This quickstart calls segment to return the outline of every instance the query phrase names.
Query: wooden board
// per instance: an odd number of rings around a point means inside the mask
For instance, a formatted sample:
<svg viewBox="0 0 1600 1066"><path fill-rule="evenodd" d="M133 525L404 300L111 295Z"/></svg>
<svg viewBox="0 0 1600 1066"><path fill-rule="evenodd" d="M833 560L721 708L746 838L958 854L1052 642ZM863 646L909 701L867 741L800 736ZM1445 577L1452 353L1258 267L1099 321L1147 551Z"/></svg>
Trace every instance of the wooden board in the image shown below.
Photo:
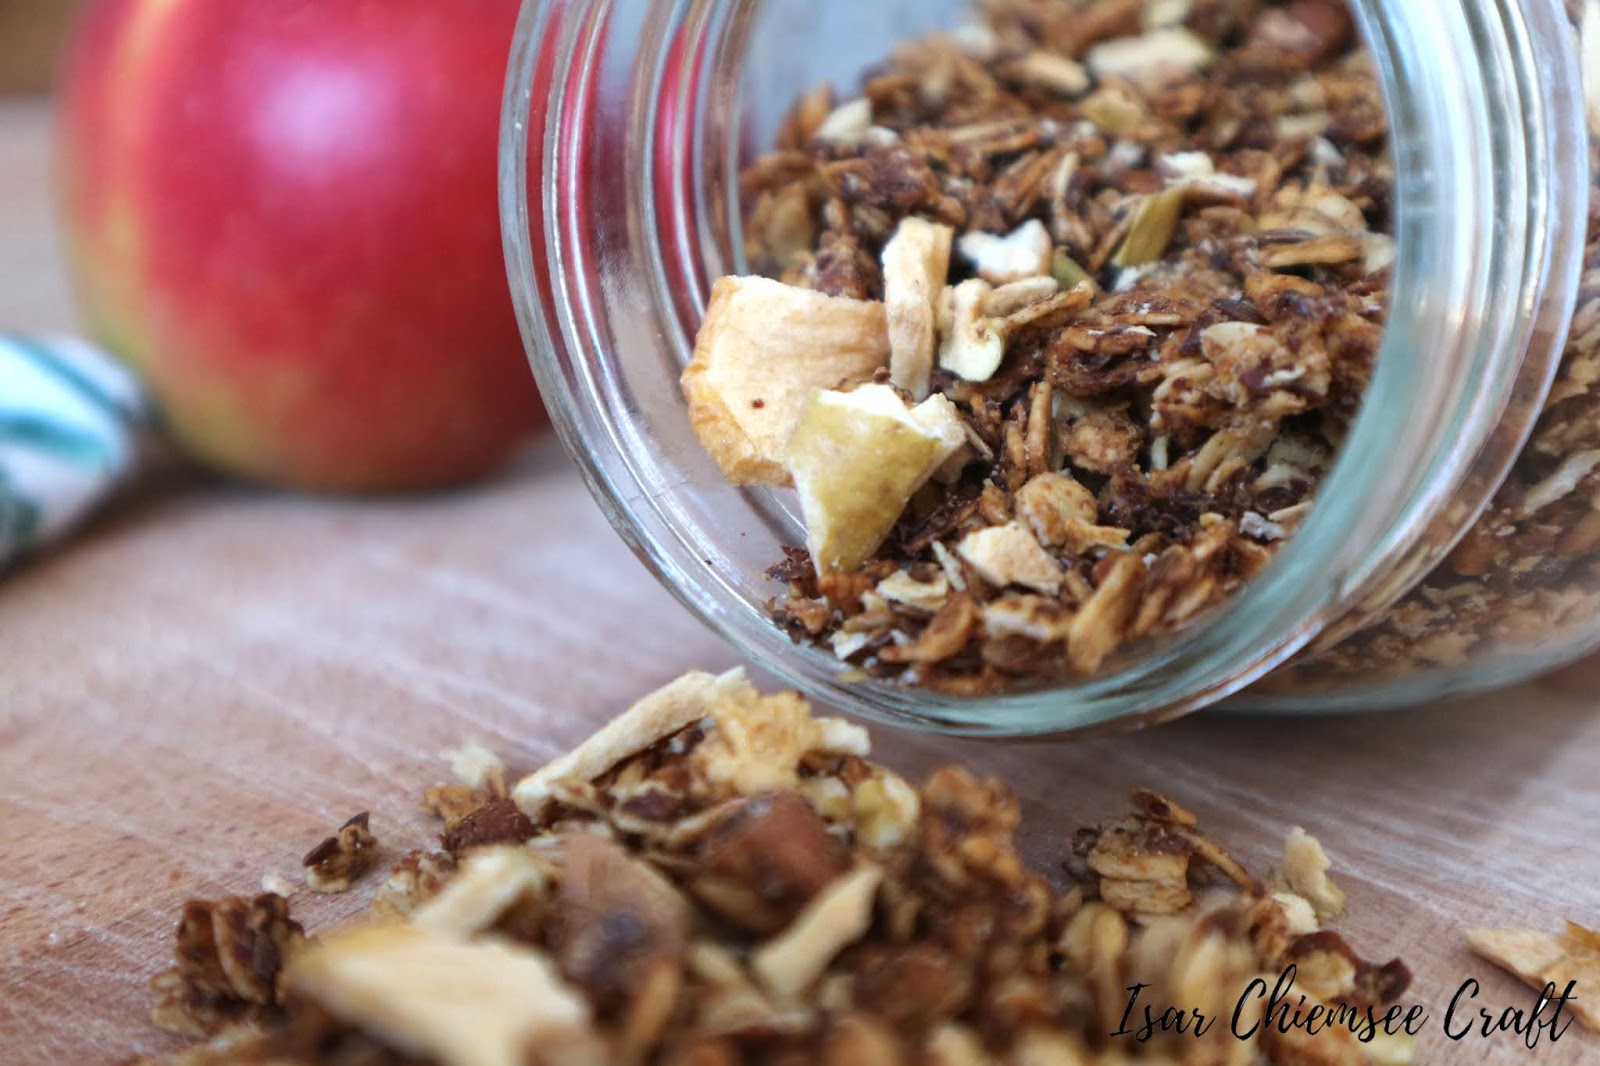
<svg viewBox="0 0 1600 1066"><path fill-rule="evenodd" d="M264 873L293 873L300 855L346 816L370 809L378 836L397 853L434 831L414 807L417 791L445 774L436 752L477 737L526 769L564 749L634 697L690 667L724 668L733 656L678 608L609 531L566 460L547 445L496 485L405 502L326 502L199 486L126 512L0 586L0 1060L20 1064L104 1062L172 1046L146 1024L145 980L168 956L175 913L186 897L253 891ZM912 774L957 758L1014 783L1026 803L1025 847L1038 862L1054 866L1073 827L1122 810L1127 791L1144 783L1172 792L1257 870L1272 863L1287 829L1298 823L1325 841L1351 899L1344 930L1371 956L1404 955L1419 974L1412 998L1433 1011L1423 1062L1600 1062L1600 1040L1577 1032L1531 1053L1513 1037L1448 1044L1438 1029L1448 999L1468 976L1482 980L1481 1003L1527 1005L1532 995L1465 952L1465 927L1512 922L1553 928L1568 917L1600 925L1600 712L1600 664L1589 664L1509 694L1396 714L1299 720L1202 716L1146 733L1081 744L978 745L879 731L879 754ZM43 114L13 107L0 109L0 322L31 327L66 321L45 208ZM360 896L294 899L313 931L359 906Z"/></svg>

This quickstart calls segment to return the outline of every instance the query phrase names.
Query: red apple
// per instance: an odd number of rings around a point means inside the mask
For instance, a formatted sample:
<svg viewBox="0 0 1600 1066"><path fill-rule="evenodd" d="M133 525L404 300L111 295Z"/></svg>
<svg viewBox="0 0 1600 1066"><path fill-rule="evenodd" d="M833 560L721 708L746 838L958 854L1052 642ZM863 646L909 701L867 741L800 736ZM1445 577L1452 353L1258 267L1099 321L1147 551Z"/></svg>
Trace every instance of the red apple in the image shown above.
<svg viewBox="0 0 1600 1066"><path fill-rule="evenodd" d="M417 489L471 478L493 468L543 420L512 309L500 243L496 190L499 102L519 0L97 0L85 14L64 72L61 138L69 242L84 304L97 334L149 380L178 439L199 458L230 473L301 487L332 490Z"/></svg>

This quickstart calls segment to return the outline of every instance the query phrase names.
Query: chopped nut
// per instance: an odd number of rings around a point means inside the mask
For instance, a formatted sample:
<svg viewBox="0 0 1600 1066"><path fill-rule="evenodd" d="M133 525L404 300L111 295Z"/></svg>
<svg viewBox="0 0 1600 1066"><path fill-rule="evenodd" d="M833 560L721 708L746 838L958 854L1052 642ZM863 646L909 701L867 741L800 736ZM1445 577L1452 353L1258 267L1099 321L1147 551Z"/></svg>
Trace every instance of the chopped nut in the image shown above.
<svg viewBox="0 0 1600 1066"><path fill-rule="evenodd" d="M988 636L998 638L1021 636L1040 644L1048 644L1066 640L1070 630L1072 615L1058 600L1034 595L1006 594L982 606L981 617L983 629Z"/></svg>
<svg viewBox="0 0 1600 1066"><path fill-rule="evenodd" d="M591 833L569 835L564 846L561 885L551 904L546 928L550 947L562 975L608 1011L644 993L662 969L679 974L687 948L692 914L686 901L671 883L617 844Z"/></svg>
<svg viewBox="0 0 1600 1066"><path fill-rule="evenodd" d="M838 953L864 935L871 924L873 901L883 877L882 869L872 865L863 865L838 879L807 905L785 932L755 950L751 957L752 970L772 994L782 999L795 999L819 979Z"/></svg>
<svg viewBox="0 0 1600 1066"><path fill-rule="evenodd" d="M694 359L684 371L682 383L694 432L731 482L788 485L789 477L783 461L784 451L808 399L816 390L864 380L889 362L890 348L885 307L877 303L828 296L761 278L724 278L716 284L696 345Z"/></svg>
<svg viewBox="0 0 1600 1066"><path fill-rule="evenodd" d="M406 920L424 904L438 894L456 870L457 864L450 854L413 851L404 856L393 868L384 884L375 893L371 909L374 920L384 922Z"/></svg>
<svg viewBox="0 0 1600 1066"><path fill-rule="evenodd" d="M1193 850L1187 838L1159 827L1140 824L1116 825L1101 833L1086 858L1088 867L1105 878L1127 881L1185 883Z"/></svg>
<svg viewBox="0 0 1600 1066"><path fill-rule="evenodd" d="M280 873L270 872L262 877L260 881L261 892L288 898L294 895L298 889L298 885Z"/></svg>
<svg viewBox="0 0 1600 1066"><path fill-rule="evenodd" d="M369 814L364 812L353 817L341 826L336 835L328 838L307 854L302 861L307 886L320 893L335 894L349 891L353 881L369 868L376 859L377 842L369 828Z"/></svg>
<svg viewBox="0 0 1600 1066"><path fill-rule="evenodd" d="M759 919L743 923L759 932L772 932L788 923L817 893L843 873L847 863L844 851L828 833L828 824L811 804L793 791L776 791L744 799L705 836L698 849L705 875L727 884L749 886L758 898Z"/></svg>
<svg viewBox="0 0 1600 1066"><path fill-rule="evenodd" d="M459 782L474 790L486 793L494 799L506 796L505 764L493 751L476 741L469 741L460 748L443 753Z"/></svg>
<svg viewBox="0 0 1600 1066"><path fill-rule="evenodd" d="M1233 199L1249 200L1254 197L1258 186L1257 179L1218 172L1211 156L1201 150L1170 154L1161 158L1159 166L1168 176L1169 188L1181 188L1187 191Z"/></svg>
<svg viewBox="0 0 1600 1066"><path fill-rule="evenodd" d="M1290 889L1311 903L1318 918L1324 920L1338 916L1345 906L1345 894L1327 875L1331 862L1317 839L1296 826L1286 840L1284 850L1284 872Z"/></svg>
<svg viewBox="0 0 1600 1066"><path fill-rule="evenodd" d="M909 410L891 387L868 384L848 393L818 392L804 410L787 447L787 462L799 492L807 529L807 546L819 574L855 571L878 549L914 494L966 441L965 431L949 400L941 394Z"/></svg>
<svg viewBox="0 0 1600 1066"><path fill-rule="evenodd" d="M968 534L957 547L957 553L970 564L987 582L997 587L1020 585L1050 595L1059 593L1063 577L1060 564L1046 552L1032 533L1019 523L1012 522L1005 525L986 528Z"/></svg>
<svg viewBox="0 0 1600 1066"><path fill-rule="evenodd" d="M977 231L962 234L957 243L958 250L974 267L981 278L995 286L1049 275L1053 250L1049 232L1039 220L1031 220L1004 237Z"/></svg>
<svg viewBox="0 0 1600 1066"><path fill-rule="evenodd" d="M1090 88L1090 80L1087 72L1082 65L1064 57L1040 50L1035 50L1022 57L1014 66L1014 74L1023 84L1066 97L1079 96Z"/></svg>
<svg viewBox="0 0 1600 1066"><path fill-rule="evenodd" d="M1303 897L1289 892L1274 892L1272 898L1277 903L1284 920L1286 934L1297 937L1316 931L1318 925L1318 920L1315 910L1310 902Z"/></svg>
<svg viewBox="0 0 1600 1066"><path fill-rule="evenodd" d="M927 1040L926 1053L928 1066L995 1066L995 1061L987 1053L981 1040L972 1030L958 1023L945 1023L935 1030Z"/></svg>
<svg viewBox="0 0 1600 1066"><path fill-rule="evenodd" d="M1134 83L1147 92L1160 88L1173 77L1209 67L1216 55L1206 42L1187 29L1178 26L1152 30L1138 37L1119 37L1096 44L1087 54L1086 65L1097 78L1122 78Z"/></svg>
<svg viewBox="0 0 1600 1066"><path fill-rule="evenodd" d="M591 1027L589 1005L575 992L561 983L548 959L532 948L508 943L455 940L416 926L380 926L331 933L293 960L285 976L290 990L404 1053L433 1059L443 1066L523 1066L536 1051L543 1058L576 1063L604 1063L603 1048Z"/></svg>
<svg viewBox="0 0 1600 1066"><path fill-rule="evenodd" d="M286 899L271 893L248 899L233 896L216 902L191 901L185 905L176 933L176 966L152 979L149 985L158 998L151 1017L157 1027L182 1036L205 1037L218 1033L237 1021L246 1021L278 1003L278 975L304 940L302 927L290 919Z"/></svg>
<svg viewBox="0 0 1600 1066"><path fill-rule="evenodd" d="M509 798L492 800L451 821L440 837L441 846L450 853L457 854L474 847L523 842L536 834L536 827Z"/></svg>
<svg viewBox="0 0 1600 1066"><path fill-rule="evenodd" d="M919 400L928 395L937 344L936 301L948 277L954 231L949 227L911 216L903 220L883 251L883 271L892 382Z"/></svg>
<svg viewBox="0 0 1600 1066"><path fill-rule="evenodd" d="M979 279L971 279L945 291L942 298L948 309L948 321L939 355L939 366L969 381L988 381L999 368L1005 353L1005 338L997 321L986 316L984 308L993 291L988 283Z"/></svg>
<svg viewBox="0 0 1600 1066"><path fill-rule="evenodd" d="M1081 103L1080 108L1086 119L1100 129L1115 136L1129 135L1151 117L1143 100L1128 88L1118 84L1103 85Z"/></svg>
<svg viewBox="0 0 1600 1066"><path fill-rule="evenodd" d="M846 142L858 140L865 136L872 125L873 115L871 101L866 98L860 98L838 106L822 121L813 134L814 139L826 142Z"/></svg>
<svg viewBox="0 0 1600 1066"><path fill-rule="evenodd" d="M901 778L892 773L881 772L860 783L852 796L852 815L857 843L870 849L885 850L902 846L912 837L920 814L920 800L915 790Z"/></svg>

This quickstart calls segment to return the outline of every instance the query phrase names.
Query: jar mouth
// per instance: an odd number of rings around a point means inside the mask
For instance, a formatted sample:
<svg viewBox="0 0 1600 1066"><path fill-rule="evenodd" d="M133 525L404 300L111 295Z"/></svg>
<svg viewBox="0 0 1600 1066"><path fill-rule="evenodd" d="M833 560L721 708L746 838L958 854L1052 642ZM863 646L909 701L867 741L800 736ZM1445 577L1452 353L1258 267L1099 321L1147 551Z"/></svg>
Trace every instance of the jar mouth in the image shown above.
<svg viewBox="0 0 1600 1066"><path fill-rule="evenodd" d="M677 598L743 653L818 699L868 717L973 736L1033 736L1153 723L1183 714L1237 692L1288 658L1364 597L1372 598L1401 560L1437 557L1449 544L1427 540L1431 524L1463 490L1530 359L1554 366L1571 312L1572 287L1550 282L1576 275L1582 244L1562 232L1559 195L1584 188L1582 111L1553 88L1577 83L1572 49L1541 53L1538 2L1510 12L1472 3L1425 5L1356 0L1357 21L1377 65L1390 111L1397 211L1393 312L1365 406L1305 522L1265 571L1201 620L1101 676L1044 690L963 699L841 674L847 667L823 651L793 644L768 617L759 571L751 574L746 541L799 542L800 532L782 499L771 493L707 485L708 459L685 452L683 407L668 411L712 279L742 269L737 173L752 123L736 72L765 5L709 0L530 0L523 12L508 85L501 165L502 209L512 287L534 369L558 430L615 528Z"/></svg>

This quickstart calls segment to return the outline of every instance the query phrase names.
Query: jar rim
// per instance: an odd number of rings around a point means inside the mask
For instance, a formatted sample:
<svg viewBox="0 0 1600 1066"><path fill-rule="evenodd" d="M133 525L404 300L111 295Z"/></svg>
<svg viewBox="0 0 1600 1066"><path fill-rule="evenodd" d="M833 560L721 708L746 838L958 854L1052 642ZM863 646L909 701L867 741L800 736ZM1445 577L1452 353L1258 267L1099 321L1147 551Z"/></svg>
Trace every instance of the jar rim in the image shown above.
<svg viewBox="0 0 1600 1066"><path fill-rule="evenodd" d="M1582 246L1562 237L1561 191L1584 183L1581 108L1539 85L1568 84L1578 76L1570 48L1543 55L1534 42L1549 29L1490 3L1419 5L1354 0L1357 22L1376 60L1389 104L1396 171L1397 249L1392 313L1367 402L1303 526L1267 570L1195 625L1121 668L1069 686L963 699L839 676L842 664L821 652L790 644L763 613L729 601L730 588L682 526L684 514L639 471L650 443L632 435L626 398L594 363L603 360L605 294L581 275L594 267L581 189L599 115L627 123L630 234L659 234L662 216L677 212L678 258L652 245L655 303L683 298L682 284L701 294L710 281L694 241L728 238L703 232L679 171L657 186L660 89L671 58L692 70L675 85L689 125L678 131L701 139L711 119L697 93L702 69L731 31L730 3L705 0L528 0L519 27L507 93L501 166L503 222L512 287L534 369L559 431L612 524L665 586L739 650L817 698L870 717L970 735L1009 736L1053 734L1166 720L1235 693L1297 651L1364 597L1371 598L1402 559L1444 551L1438 542L1418 548L1483 451L1522 372L1536 318L1548 334L1546 388L1568 323ZM1472 255L1488 233L1499 237L1498 256ZM707 161L671 151L665 165L692 168ZM617 77L629 65L623 90L599 79ZM683 328L658 313L662 333ZM1427 462L1393 462L1396 455L1422 455Z"/></svg>

